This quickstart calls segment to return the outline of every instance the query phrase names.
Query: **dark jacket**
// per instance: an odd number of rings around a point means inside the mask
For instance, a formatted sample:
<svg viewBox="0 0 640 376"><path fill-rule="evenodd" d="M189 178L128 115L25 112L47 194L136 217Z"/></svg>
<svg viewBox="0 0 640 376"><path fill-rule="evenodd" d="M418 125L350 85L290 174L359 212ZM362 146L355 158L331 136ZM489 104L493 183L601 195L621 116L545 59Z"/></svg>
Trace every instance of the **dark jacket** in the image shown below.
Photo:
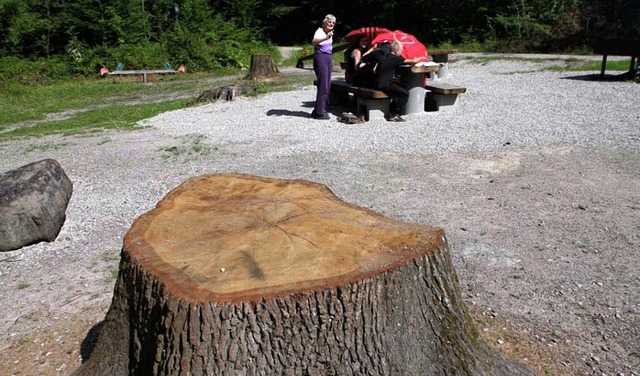
<svg viewBox="0 0 640 376"><path fill-rule="evenodd" d="M357 70L353 78L353 85L374 88L376 87L376 76L374 69L381 58L392 53L390 44L384 43L376 49L368 54L362 57L362 62L367 64L366 65Z"/></svg>
<svg viewBox="0 0 640 376"><path fill-rule="evenodd" d="M397 55L392 54L388 54L380 57L377 64L376 73L376 77L375 84L376 88L385 88L390 86L392 82L396 72L396 68L404 63L404 57Z"/></svg>

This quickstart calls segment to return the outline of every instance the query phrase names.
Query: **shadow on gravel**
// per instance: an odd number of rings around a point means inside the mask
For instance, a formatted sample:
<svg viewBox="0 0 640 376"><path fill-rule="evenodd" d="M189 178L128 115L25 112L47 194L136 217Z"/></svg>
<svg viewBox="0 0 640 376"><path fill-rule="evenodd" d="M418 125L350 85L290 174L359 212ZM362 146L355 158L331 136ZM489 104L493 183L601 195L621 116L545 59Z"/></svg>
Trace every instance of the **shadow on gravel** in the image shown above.
<svg viewBox="0 0 640 376"><path fill-rule="evenodd" d="M630 81L634 79L633 74L630 74L630 72L624 72L626 73L616 75L608 74L601 75L599 74L593 74L573 76L562 77L562 79L568 79L586 81L592 81L613 82L626 81Z"/></svg>
<svg viewBox="0 0 640 376"><path fill-rule="evenodd" d="M286 116L297 117L310 118L310 113L302 111L294 111L283 109L274 109L267 111L267 116Z"/></svg>
<svg viewBox="0 0 640 376"><path fill-rule="evenodd" d="M80 348L80 352L82 359L82 363L85 363L90 357L94 350L100 333L105 323L106 322L102 321L101 322L93 326L88 332L86 336L82 342Z"/></svg>

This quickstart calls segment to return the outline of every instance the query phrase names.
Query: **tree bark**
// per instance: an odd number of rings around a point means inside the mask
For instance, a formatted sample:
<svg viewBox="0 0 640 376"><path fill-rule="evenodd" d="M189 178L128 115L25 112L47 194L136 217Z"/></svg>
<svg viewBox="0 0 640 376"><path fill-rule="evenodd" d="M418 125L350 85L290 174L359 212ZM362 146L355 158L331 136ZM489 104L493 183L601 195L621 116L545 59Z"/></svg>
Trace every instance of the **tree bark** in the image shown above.
<svg viewBox="0 0 640 376"><path fill-rule="evenodd" d="M112 303L93 354L75 375L228 375L238 375L534 375L530 370L491 351L480 339L461 297L442 229L394 221L372 211L340 201L327 187L306 181L291 181L222 174L192 178L168 194L153 210L137 219L125 237L118 279Z"/></svg>
<svg viewBox="0 0 640 376"><path fill-rule="evenodd" d="M225 100L230 101L234 100L238 95L250 94L255 91L255 87L251 84L243 83L244 84L227 85L211 89L206 90L197 98L198 102L206 102L215 101L221 99Z"/></svg>
<svg viewBox="0 0 640 376"><path fill-rule="evenodd" d="M249 78L253 79L266 78L264 77L271 78L279 73L273 57L271 54L253 54L251 60Z"/></svg>

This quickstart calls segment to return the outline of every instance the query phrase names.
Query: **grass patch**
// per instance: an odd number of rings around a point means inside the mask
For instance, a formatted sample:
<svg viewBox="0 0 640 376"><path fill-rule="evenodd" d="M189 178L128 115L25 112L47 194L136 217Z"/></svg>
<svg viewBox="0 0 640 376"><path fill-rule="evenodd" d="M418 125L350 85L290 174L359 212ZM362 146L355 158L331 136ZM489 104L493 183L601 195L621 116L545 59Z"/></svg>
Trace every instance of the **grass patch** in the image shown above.
<svg viewBox="0 0 640 376"><path fill-rule="evenodd" d="M3 84L0 91L0 129L9 124L28 121L43 120L47 114L58 113L80 108L97 107L117 103L128 103L150 97L172 96L177 94L197 96L197 89L211 87L209 80L219 78L221 74L233 76L240 72L224 70L215 74L194 73L160 77L152 84L145 84L137 83L134 77L111 77L100 79L93 79L83 78L57 82L47 85L36 85L30 86L11 82Z"/></svg>
<svg viewBox="0 0 640 376"><path fill-rule="evenodd" d="M40 145L33 145L26 148L26 152L30 152L38 150L40 151L53 150L57 150L69 145L70 143L66 142L64 143L47 143Z"/></svg>
<svg viewBox="0 0 640 376"><path fill-rule="evenodd" d="M0 134L0 141L4 141L16 138L30 137L44 135L59 134L66 135L98 131L104 129L109 129L130 130L138 128L136 122L156 115L163 112L184 108L187 104L187 100L181 99L164 102L133 105L112 105L88 111L80 112L68 119L56 121L39 123L32 126L23 126Z"/></svg>
<svg viewBox="0 0 640 376"><path fill-rule="evenodd" d="M566 65L562 66L557 66L549 67L548 70L555 71L593 71L600 72L601 66L601 61L587 61L576 59L565 59ZM629 71L629 61L625 60L611 60L606 62L606 71Z"/></svg>
<svg viewBox="0 0 640 376"><path fill-rule="evenodd" d="M542 70L561 72L570 71L594 71L599 72L601 68L601 60L587 61L583 59L570 57L571 58L553 57L521 57L508 55L510 56L481 56L469 58L469 61L478 64L485 64L492 61L512 61L535 62L557 62L558 64L540 69ZM628 71L629 67L629 60L608 60L606 66L606 71Z"/></svg>

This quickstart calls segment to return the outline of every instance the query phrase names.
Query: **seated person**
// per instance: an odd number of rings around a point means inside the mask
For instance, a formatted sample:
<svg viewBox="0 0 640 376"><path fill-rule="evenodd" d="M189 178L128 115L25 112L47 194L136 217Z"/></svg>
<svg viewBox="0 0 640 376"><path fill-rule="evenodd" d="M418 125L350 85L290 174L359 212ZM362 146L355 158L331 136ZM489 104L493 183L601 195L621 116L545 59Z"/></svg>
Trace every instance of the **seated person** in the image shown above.
<svg viewBox="0 0 640 376"><path fill-rule="evenodd" d="M374 69L375 73L375 89L385 92L388 96L392 98L390 112L387 121L401 122L405 120L399 116L408 100L408 91L398 84L393 82L393 79L396 74L396 70L400 65L409 63L414 64L422 59L418 57L411 59L406 59L401 56L402 46L400 42L396 41L391 44L391 53L381 55Z"/></svg>
<svg viewBox="0 0 640 376"><path fill-rule="evenodd" d="M345 61L347 65L345 72L345 81L351 84L353 83L353 78L360 65L362 56L367 50L369 46L369 40L367 36L363 36L349 47L344 54Z"/></svg>
<svg viewBox="0 0 640 376"><path fill-rule="evenodd" d="M392 49L390 43L381 43L370 48L367 52L362 55L361 61L352 79L352 85L373 88L375 87L375 76L374 69L382 56L390 54Z"/></svg>

